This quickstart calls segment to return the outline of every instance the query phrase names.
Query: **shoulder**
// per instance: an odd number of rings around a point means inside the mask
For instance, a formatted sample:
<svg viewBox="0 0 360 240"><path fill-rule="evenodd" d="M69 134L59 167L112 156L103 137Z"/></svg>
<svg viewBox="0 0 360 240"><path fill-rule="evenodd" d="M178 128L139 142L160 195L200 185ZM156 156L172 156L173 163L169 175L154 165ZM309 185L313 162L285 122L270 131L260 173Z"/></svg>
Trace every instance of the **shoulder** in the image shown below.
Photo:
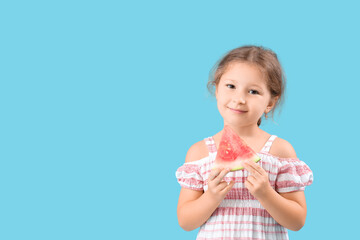
<svg viewBox="0 0 360 240"><path fill-rule="evenodd" d="M277 137L274 141L271 148L270 149L270 154L282 158L297 158L296 152L295 151L292 145L287 141L281 138Z"/></svg>
<svg viewBox="0 0 360 240"><path fill-rule="evenodd" d="M190 147L187 153L186 157L185 162L190 162L194 161L199 160L208 156L209 154L206 144L204 140L200 140L202 141L197 142Z"/></svg>

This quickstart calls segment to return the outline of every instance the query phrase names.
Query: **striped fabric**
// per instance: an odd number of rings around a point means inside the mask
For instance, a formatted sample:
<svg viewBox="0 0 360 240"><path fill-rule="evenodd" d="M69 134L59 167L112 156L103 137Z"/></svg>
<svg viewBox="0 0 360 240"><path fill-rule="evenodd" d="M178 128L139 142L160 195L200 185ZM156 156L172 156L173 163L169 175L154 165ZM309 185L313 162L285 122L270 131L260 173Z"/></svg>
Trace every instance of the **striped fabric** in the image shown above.
<svg viewBox="0 0 360 240"><path fill-rule="evenodd" d="M211 216L200 228L197 238L198 240L207 239L288 239L287 229L277 223L261 205L259 201L252 196L245 186L244 183L249 174L243 170L228 173L223 179L228 182L232 180L236 183L218 207ZM270 184L277 192L281 193L297 191L303 191L307 185L311 184L313 180L313 175L311 169L303 162L296 158L280 158L269 154L270 147L276 136L272 135L259 153L257 153L261 159L259 162L260 166L268 173ZM181 187L203 191L208 190L207 181L213 165L217 152L215 143L212 137L204 139L209 150L209 156L199 160L183 164L176 172L176 177Z"/></svg>

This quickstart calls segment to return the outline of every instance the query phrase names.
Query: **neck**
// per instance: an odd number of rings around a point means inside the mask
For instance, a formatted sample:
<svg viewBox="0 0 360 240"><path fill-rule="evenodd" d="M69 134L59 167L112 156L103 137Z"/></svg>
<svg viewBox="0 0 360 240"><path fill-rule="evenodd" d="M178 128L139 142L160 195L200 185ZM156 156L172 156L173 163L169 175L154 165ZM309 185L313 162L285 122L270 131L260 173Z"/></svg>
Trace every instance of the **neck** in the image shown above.
<svg viewBox="0 0 360 240"><path fill-rule="evenodd" d="M225 123L224 122L224 126L227 125L228 125L242 138L251 138L258 135L262 130L261 130L257 124L253 124L245 126L237 125L233 125Z"/></svg>

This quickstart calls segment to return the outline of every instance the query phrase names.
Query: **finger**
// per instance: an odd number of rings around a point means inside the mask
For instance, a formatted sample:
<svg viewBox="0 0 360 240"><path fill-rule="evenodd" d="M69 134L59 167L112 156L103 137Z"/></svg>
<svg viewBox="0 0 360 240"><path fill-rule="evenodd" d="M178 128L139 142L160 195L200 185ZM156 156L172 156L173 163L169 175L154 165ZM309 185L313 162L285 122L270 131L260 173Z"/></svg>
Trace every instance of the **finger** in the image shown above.
<svg viewBox="0 0 360 240"><path fill-rule="evenodd" d="M254 175L259 174L261 175L262 174L262 170L263 170L259 165L252 161L245 160L243 164L244 164L244 168L246 168L250 173Z"/></svg>
<svg viewBox="0 0 360 240"><path fill-rule="evenodd" d="M222 191L224 189L229 185L226 181L221 181L223 182L220 182L218 186L217 185L218 191Z"/></svg>
<svg viewBox="0 0 360 240"><path fill-rule="evenodd" d="M221 171L222 170L218 168L214 168L214 170L213 168L209 176L209 180L211 181L218 176Z"/></svg>
<svg viewBox="0 0 360 240"><path fill-rule="evenodd" d="M248 161L243 161L242 164L245 170L246 169L250 174L254 174L255 170L246 162Z"/></svg>
<svg viewBox="0 0 360 240"><path fill-rule="evenodd" d="M260 178L261 176L258 172L251 168L252 167L246 166L249 167L245 170L248 170L249 174L248 175L249 178L250 176L253 177L255 179Z"/></svg>
<svg viewBox="0 0 360 240"><path fill-rule="evenodd" d="M246 180L244 184L247 189L249 190L253 188L253 185L250 181Z"/></svg>
<svg viewBox="0 0 360 240"><path fill-rule="evenodd" d="M230 169L226 168L224 168L219 174L216 178L215 180L218 181L219 184L223 179L224 176L229 172L230 172Z"/></svg>
<svg viewBox="0 0 360 240"><path fill-rule="evenodd" d="M253 186L256 181L256 179L253 175L249 175L251 176L248 176L246 180L252 184Z"/></svg>
<svg viewBox="0 0 360 240"><path fill-rule="evenodd" d="M224 195L225 194L230 191L235 184L235 181L231 181L231 182L227 184L227 186L221 191Z"/></svg>

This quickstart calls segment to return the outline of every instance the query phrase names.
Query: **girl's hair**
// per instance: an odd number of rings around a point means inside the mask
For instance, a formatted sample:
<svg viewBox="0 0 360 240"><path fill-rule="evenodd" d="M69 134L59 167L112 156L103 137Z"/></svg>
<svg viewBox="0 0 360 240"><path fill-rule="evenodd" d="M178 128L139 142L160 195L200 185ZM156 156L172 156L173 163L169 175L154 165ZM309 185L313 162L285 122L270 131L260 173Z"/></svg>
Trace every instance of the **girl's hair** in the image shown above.
<svg viewBox="0 0 360 240"><path fill-rule="evenodd" d="M272 50L259 46L255 46L249 45L237 48L230 51L216 63L210 72L209 79L207 86L209 91L213 94L213 86L217 87L219 83L221 77L226 71L228 66L233 63L237 62L241 62L255 65L261 71L267 82L268 88L271 94L271 98L273 99L278 96L278 98L274 106L271 110L272 117L273 119L275 108L281 104L282 104L283 100L284 91L286 82L286 78L276 54ZM256 124L260 127L261 121L261 117Z"/></svg>

